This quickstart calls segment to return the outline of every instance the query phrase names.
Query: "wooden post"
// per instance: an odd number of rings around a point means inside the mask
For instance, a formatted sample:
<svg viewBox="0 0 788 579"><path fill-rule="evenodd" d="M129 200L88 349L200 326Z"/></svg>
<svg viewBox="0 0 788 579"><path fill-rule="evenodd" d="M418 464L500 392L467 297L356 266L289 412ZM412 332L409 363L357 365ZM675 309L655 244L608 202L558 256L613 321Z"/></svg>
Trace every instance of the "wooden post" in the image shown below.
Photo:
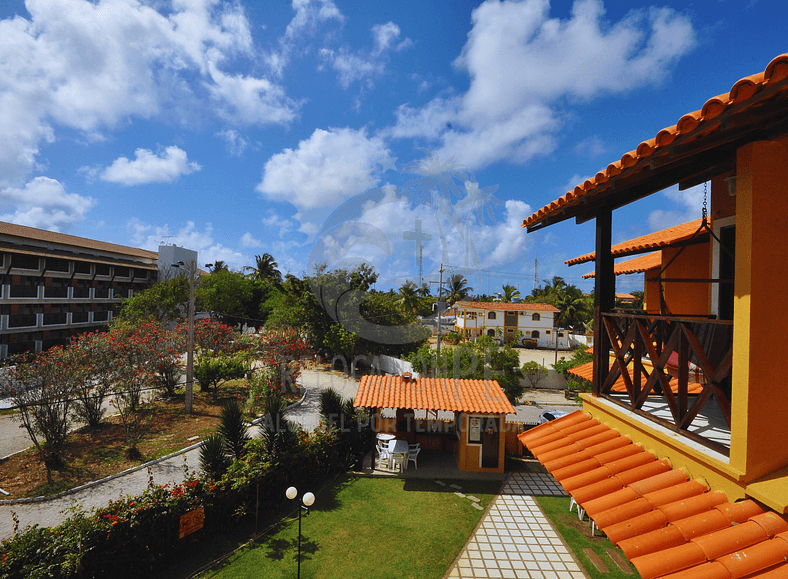
<svg viewBox="0 0 788 579"><path fill-rule="evenodd" d="M609 372L609 360L610 340L603 323L602 314L610 312L615 304L615 286L614 261L611 253L612 231L612 209L602 209L596 216L596 247L595 270L594 353L593 395L598 397Z"/></svg>

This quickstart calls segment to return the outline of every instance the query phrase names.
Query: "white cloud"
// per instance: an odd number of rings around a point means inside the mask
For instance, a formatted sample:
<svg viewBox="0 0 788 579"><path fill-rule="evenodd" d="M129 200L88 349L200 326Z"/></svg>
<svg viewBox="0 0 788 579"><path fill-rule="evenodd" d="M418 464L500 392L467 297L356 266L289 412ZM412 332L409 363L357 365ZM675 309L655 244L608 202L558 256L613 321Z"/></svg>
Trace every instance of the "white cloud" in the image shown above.
<svg viewBox="0 0 788 579"><path fill-rule="evenodd" d="M101 180L126 185L137 185L158 182L171 182L182 176L202 169L198 163L188 161L186 152L176 146L171 146L166 148L158 155L149 150L140 148L135 151L135 159L131 161L125 157L120 157L101 173Z"/></svg>
<svg viewBox="0 0 788 579"><path fill-rule="evenodd" d="M372 32L375 46L374 51L377 54L381 54L393 47L397 52L412 45L412 41L408 38L396 43L402 30L394 23L390 21L384 24L372 26Z"/></svg>
<svg viewBox="0 0 788 579"><path fill-rule="evenodd" d="M344 21L344 17L334 3L330 0L292 0L292 7L295 13L284 34L279 40L279 49L269 52L265 57L266 62L276 76L281 76L294 51L300 48L304 37L314 34L321 25L334 21L341 25Z"/></svg>
<svg viewBox="0 0 788 579"><path fill-rule="evenodd" d="M395 44L400 35L400 28L392 22L381 25L374 25L371 30L373 36L374 48L370 51L353 51L345 46L337 50L325 48L320 50L320 56L337 72L341 86L346 89L355 81L366 80L367 87L371 86L372 79L384 73L388 53L393 49L399 51L413 44L409 38Z"/></svg>
<svg viewBox="0 0 788 579"><path fill-rule="evenodd" d="M232 123L286 124L296 116L299 104L289 100L280 86L263 77L243 76L228 70L228 63L255 57L248 21L239 3L220 3L209 0L191 2L177 1L160 13L146 3L100 0L96 2L39 0L26 3L30 20L18 16L0 20L0 111L0 184L18 186L28 177L43 144L56 139L61 128L76 129L90 140L103 139L102 132L128 124L133 118L164 118L184 123L197 122L207 115L216 115Z"/></svg>
<svg viewBox="0 0 788 579"><path fill-rule="evenodd" d="M293 222L287 219L283 219L278 214L273 213L263 219L263 224L272 229L278 229L278 234L281 239L293 229Z"/></svg>
<svg viewBox="0 0 788 579"><path fill-rule="evenodd" d="M579 142L574 149L577 154L584 157L596 157L608 153L608 149L601 140L595 136L591 136Z"/></svg>
<svg viewBox="0 0 788 579"><path fill-rule="evenodd" d="M68 232L85 219L86 213L95 203L92 198L66 192L62 184L55 180L45 177L37 177L21 188L8 187L0 190L0 209L12 208L13 212L0 214L0 220L22 225L59 232Z"/></svg>
<svg viewBox="0 0 788 579"><path fill-rule="evenodd" d="M241 243L242 247L252 248L259 247L263 244L261 241L253 237L253 235L249 232L245 232L241 239Z"/></svg>
<svg viewBox="0 0 788 579"><path fill-rule="evenodd" d="M228 129L218 132L215 134L225 140L227 150L230 155L239 157L243 155L246 149L250 146L250 142L242 135L233 129Z"/></svg>
<svg viewBox="0 0 788 579"><path fill-rule="evenodd" d="M604 8L601 0L575 0L569 20L549 18L549 0L498 1L488 0L473 10L473 26L461 54L455 61L455 68L468 73L470 80L469 90L461 96L439 96L419 110L404 106L397 111L397 125L388 133L396 137L419 133L440 143L439 152L443 158L461 152L465 161L477 168L502 159L519 162L552 152L556 146L556 135L563 123L557 105L592 99L607 94L618 94L663 81L673 64L691 50L695 43L693 27L688 18L668 8L654 8L630 11L623 19L612 23L604 19Z"/></svg>
<svg viewBox="0 0 788 579"><path fill-rule="evenodd" d="M276 201L289 201L300 210L335 207L351 196L376 186L379 182L379 161L387 157L389 153L382 139L378 137L368 137L365 129L333 128L328 130L316 129L308 139L301 141L296 149L287 149L271 157L265 164L262 181L255 187L265 198Z"/></svg>
<svg viewBox="0 0 788 579"><path fill-rule="evenodd" d="M700 218L703 201L703 184L682 191L678 191L678 186L674 186L661 192L670 201L673 208L669 210L655 210L649 213L648 224L652 231L656 231L698 219Z"/></svg>
<svg viewBox="0 0 788 579"><path fill-rule="evenodd" d="M218 260L224 261L231 269L239 270L250 263L249 257L214 240L212 224L207 224L202 232L196 228L195 223L190 221L183 227L175 233L170 233L169 224L154 226L133 218L127 222L127 229L130 233L130 242L135 246L153 251L157 251L160 244L165 241L198 252L198 264L201 268L205 263L214 263Z"/></svg>

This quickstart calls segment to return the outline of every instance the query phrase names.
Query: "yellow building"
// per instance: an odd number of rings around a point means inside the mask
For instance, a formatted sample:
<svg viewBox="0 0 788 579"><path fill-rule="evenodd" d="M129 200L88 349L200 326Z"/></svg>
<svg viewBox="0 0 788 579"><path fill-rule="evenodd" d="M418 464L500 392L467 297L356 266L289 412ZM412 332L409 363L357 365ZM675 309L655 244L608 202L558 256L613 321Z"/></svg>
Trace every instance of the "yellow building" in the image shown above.
<svg viewBox="0 0 788 579"><path fill-rule="evenodd" d="M521 440L551 470L576 501L627 555L644 577L786 577L788 563L788 402L782 369L783 343L777 330L788 317L788 277L779 269L788 247L788 54L775 57L764 71L738 80L728 93L711 98L698 110L687 114L556 201L523 220L529 232L572 218L580 222L596 220L595 283L595 340L592 393L584 396L584 411L521 435ZM677 183L681 189L711 181L709 214L702 229L695 223L685 225L692 233L681 242L647 247L642 239L627 242L631 253L660 250L659 270L649 269L661 298L647 300L646 312L615 311L615 257L611 240L612 211ZM718 412L723 428L697 427L711 410ZM695 395L688 388L693 382L702 386ZM612 390L615 383L623 384L623 393ZM670 388L671 374L678 385Z"/></svg>
<svg viewBox="0 0 788 579"><path fill-rule="evenodd" d="M788 278L777 269L788 249L788 123L788 54L775 58L763 72L740 80L728 93L708 100L701 110L689 113L570 192L526 219L522 225L533 231L573 217L581 221L596 219L597 241L595 264L597 342L593 393L584 399L587 411L624 432L728 494L729 498L752 497L782 513L788 512L788 445L774 442L788 438L788 398L783 387L781 341L773 328L788 317L788 302L776 297L788 295ZM610 227L612 210L670 186L686 187L711 181L708 228L698 231L698 222L683 225L689 237L651 248L640 239L625 243L631 250L661 250L661 271L662 299L648 299L646 310L666 315L647 318L613 312L615 283ZM669 355L678 355L681 387L675 397L667 396L671 419L655 421L643 407L650 395L661 395ZM709 400L716 403L729 426L730 442L709 440L691 426ZM703 394L691 397L686 393L690 363L704 371ZM625 374L632 375L626 397L611 398L610 387ZM646 373L639 361L648 357L657 371ZM609 370L606 363L610 351L617 353L617 361Z"/></svg>

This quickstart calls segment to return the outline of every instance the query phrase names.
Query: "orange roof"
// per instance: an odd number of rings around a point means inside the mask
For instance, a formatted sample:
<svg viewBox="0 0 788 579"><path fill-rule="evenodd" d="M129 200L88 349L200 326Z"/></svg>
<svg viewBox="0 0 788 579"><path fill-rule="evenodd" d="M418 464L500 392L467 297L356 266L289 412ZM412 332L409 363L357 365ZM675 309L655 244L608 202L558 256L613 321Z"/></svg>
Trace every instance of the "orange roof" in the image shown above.
<svg viewBox="0 0 788 579"><path fill-rule="evenodd" d="M546 468L615 545L619 546L644 579L667 577L674 579L738 579L742 577L775 579L788 577L788 521L777 513L765 510L751 500L730 504L724 493L710 491L704 482L690 479L683 470L672 469L667 460L660 460L617 432L579 410L566 416L536 427L519 435L520 440Z"/></svg>
<svg viewBox="0 0 788 579"><path fill-rule="evenodd" d="M541 303L521 302L516 303L504 302L463 302L454 305L460 309L467 309L471 308L478 309L513 310L538 311L548 311L556 312L561 311L553 305Z"/></svg>
<svg viewBox="0 0 788 579"><path fill-rule="evenodd" d="M621 256L636 253L642 253L651 249L666 247L689 240L698 230L701 224L701 219L696 220L623 242L611 247L611 254ZM574 265L595 260L595 251L563 262L568 265ZM700 235L709 235L704 232Z"/></svg>
<svg viewBox="0 0 788 579"><path fill-rule="evenodd" d="M568 373L581 379L591 382L593 379L593 361L567 370ZM613 385L612 392L623 393L628 392L623 377L620 376ZM688 394L700 394L703 389L702 384L695 382L688 382ZM678 381L676 377L670 375L669 380L669 385L674 393L678 393ZM650 373L654 368L644 361L644 368ZM627 367L628 372L631 380L634 380L633 368ZM593 352L593 348L588 349Z"/></svg>
<svg viewBox="0 0 788 579"><path fill-rule="evenodd" d="M639 273L662 266L662 251L657 251L651 253L621 262L614 266L614 274L617 275ZM582 276L583 279L586 279L595 277L595 272L591 272Z"/></svg>
<svg viewBox="0 0 788 579"><path fill-rule="evenodd" d="M753 128L766 126L775 118L784 118L788 84L788 53L774 57L763 72L742 78L733 85L729 92L707 100L701 109L682 116L675 125L660 130L655 137L645 141L564 195L525 219L522 225L531 229L582 215L588 215L588 202L612 193L615 184L616 195L621 195L626 186L635 187L643 183L644 175L661 175L660 183L649 185L657 188L639 191L621 202L619 206L630 202L696 174L699 167L686 163L687 157L709 149L709 143L730 155L732 141L721 137L728 134L742 144L754 136L742 133L742 127ZM720 163L720 156L714 156L714 163ZM676 173L670 176L671 169L678 169Z"/></svg>
<svg viewBox="0 0 788 579"><path fill-rule="evenodd" d="M637 298L633 295L628 293L615 293L615 297L616 299L627 300L634 300Z"/></svg>
<svg viewBox="0 0 788 579"><path fill-rule="evenodd" d="M368 375L362 377L354 403L354 407L418 409L472 412L491 414L506 414L516 412L496 380L444 379L421 378L406 380L399 376L378 376Z"/></svg>

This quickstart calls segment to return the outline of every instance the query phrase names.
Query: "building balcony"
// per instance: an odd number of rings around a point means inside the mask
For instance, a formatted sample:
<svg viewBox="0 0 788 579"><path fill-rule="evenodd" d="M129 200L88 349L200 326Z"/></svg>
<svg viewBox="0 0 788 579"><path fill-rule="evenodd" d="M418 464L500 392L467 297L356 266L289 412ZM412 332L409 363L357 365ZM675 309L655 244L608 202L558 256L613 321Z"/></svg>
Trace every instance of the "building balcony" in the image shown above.
<svg viewBox="0 0 788 579"><path fill-rule="evenodd" d="M733 327L732 321L611 313L601 317L604 332L597 344L610 344L610 368L595 368L601 375L593 396L605 399L635 415L727 457L731 442L731 382Z"/></svg>

